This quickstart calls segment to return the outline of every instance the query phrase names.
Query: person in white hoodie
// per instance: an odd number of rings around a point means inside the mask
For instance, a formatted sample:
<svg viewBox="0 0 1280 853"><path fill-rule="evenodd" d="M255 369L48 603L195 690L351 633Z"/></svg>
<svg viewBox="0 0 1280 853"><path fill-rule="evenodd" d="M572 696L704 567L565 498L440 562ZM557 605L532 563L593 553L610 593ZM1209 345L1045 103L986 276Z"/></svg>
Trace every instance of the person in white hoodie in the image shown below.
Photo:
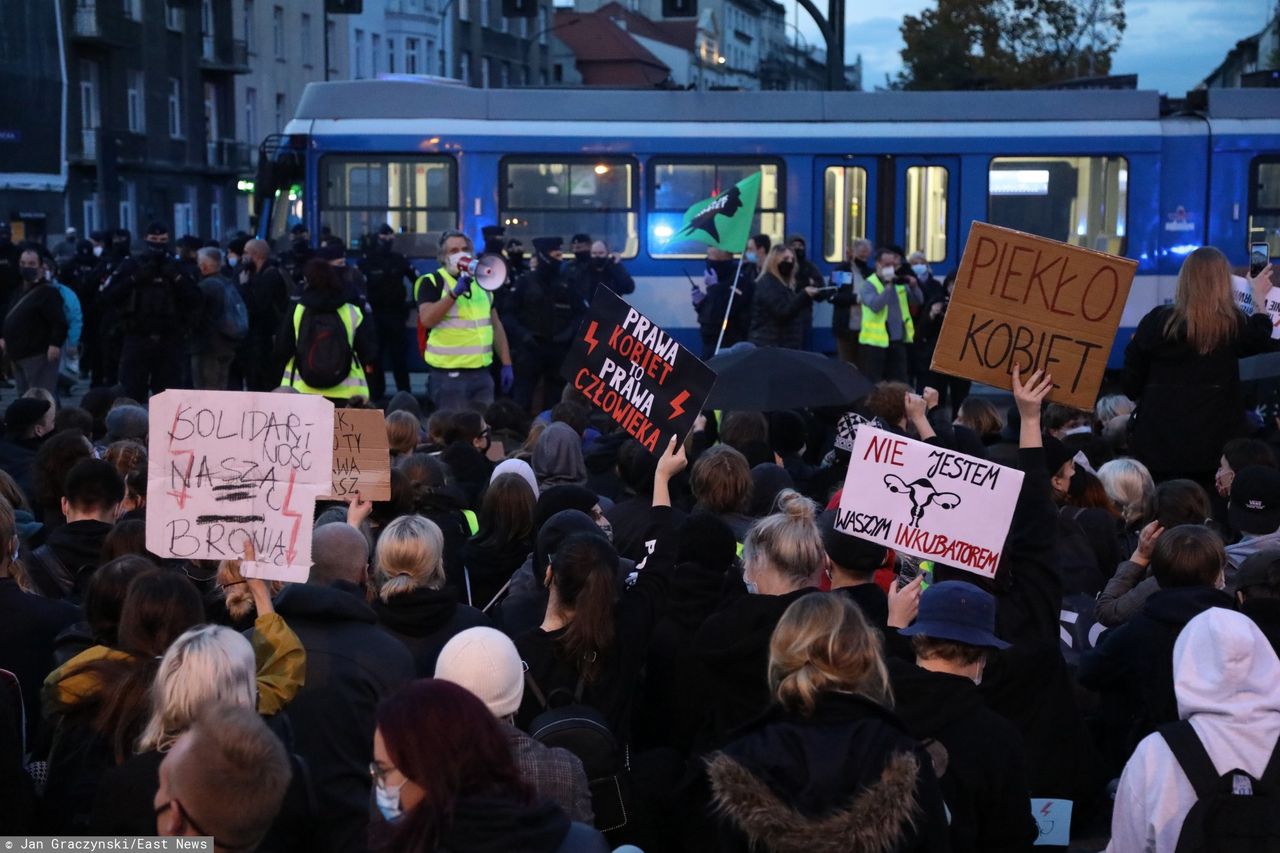
<svg viewBox="0 0 1280 853"><path fill-rule="evenodd" d="M1192 619L1178 637L1173 654L1176 696L1180 720L1188 720L1220 775L1238 769L1260 779L1280 738L1280 660L1256 624L1241 613L1213 607ZM1163 736L1156 732L1142 740L1124 768L1116 796L1108 853L1174 853L1185 817L1197 800L1196 793Z"/></svg>

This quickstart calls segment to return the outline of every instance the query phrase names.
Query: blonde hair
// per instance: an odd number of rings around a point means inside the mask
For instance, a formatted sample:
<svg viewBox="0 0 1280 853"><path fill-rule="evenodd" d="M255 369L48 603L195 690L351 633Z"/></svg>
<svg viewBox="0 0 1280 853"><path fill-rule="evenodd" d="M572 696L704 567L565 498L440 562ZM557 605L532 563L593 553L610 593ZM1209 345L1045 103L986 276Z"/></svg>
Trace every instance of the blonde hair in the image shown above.
<svg viewBox="0 0 1280 853"><path fill-rule="evenodd" d="M964 399L958 408L955 423L967 427L975 432L980 436L998 433L1004 428L1004 422L996 406L988 400L979 397L969 396Z"/></svg>
<svg viewBox="0 0 1280 853"><path fill-rule="evenodd" d="M1155 484L1152 476L1144 464L1132 458L1120 458L1104 463L1096 474L1108 496L1120 512L1122 518L1127 526L1155 515Z"/></svg>
<svg viewBox="0 0 1280 853"><path fill-rule="evenodd" d="M785 253L794 255L794 251L788 246L783 244L775 244L770 250L762 266L761 277L765 275L771 275L788 287L795 289L795 278L797 271L793 266L792 274L789 278L782 275L778 268Z"/></svg>
<svg viewBox="0 0 1280 853"><path fill-rule="evenodd" d="M1120 393L1101 397L1097 402L1095 408L1095 415L1098 422L1105 425L1115 418L1131 414L1136 407L1133 401Z"/></svg>
<svg viewBox="0 0 1280 853"><path fill-rule="evenodd" d="M743 544L743 561L747 571L753 574L758 567L767 567L798 588L811 583L819 571L825 566L826 554L816 522L817 504L790 488L781 492L777 499L777 512L762 519L751 528Z"/></svg>
<svg viewBox="0 0 1280 853"><path fill-rule="evenodd" d="M870 627L860 609L850 599L838 594L813 593L802 597L789 606L778 623L771 637L768 677L771 692L782 707L808 715L813 711L820 694L831 692L854 693L887 707L892 707L892 695L879 632Z"/></svg>
<svg viewBox="0 0 1280 853"><path fill-rule="evenodd" d="M1207 354L1233 340L1238 331L1241 313L1234 300L1230 265L1224 254L1214 247L1205 246L1195 250L1186 258L1179 272L1173 308L1164 329L1164 335L1168 340L1183 334L1188 344L1200 354Z"/></svg>
<svg viewBox="0 0 1280 853"><path fill-rule="evenodd" d="M391 598L422 588L437 590L443 587L445 580L443 564L444 541L442 531L435 522L418 515L408 515L397 518L382 531L375 552L375 580L381 600L387 603Z"/></svg>
<svg viewBox="0 0 1280 853"><path fill-rule="evenodd" d="M203 625L188 630L173 642L163 656L151 690L152 714L138 741L137 752L157 751L166 752L190 726L203 709L212 703L226 703L254 710L257 703L256 663L252 646L242 635L226 627L215 625Z"/></svg>
<svg viewBox="0 0 1280 853"><path fill-rule="evenodd" d="M386 427L390 452L393 456L412 454L418 445L421 425L416 416L409 412L401 410L392 413L386 417Z"/></svg>

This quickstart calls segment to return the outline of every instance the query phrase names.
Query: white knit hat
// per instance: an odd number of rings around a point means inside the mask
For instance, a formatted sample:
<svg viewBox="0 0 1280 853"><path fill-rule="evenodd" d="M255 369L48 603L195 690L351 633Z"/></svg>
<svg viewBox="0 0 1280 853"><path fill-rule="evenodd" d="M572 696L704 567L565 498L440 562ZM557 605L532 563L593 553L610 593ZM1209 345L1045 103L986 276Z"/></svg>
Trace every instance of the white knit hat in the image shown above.
<svg viewBox="0 0 1280 853"><path fill-rule="evenodd" d="M484 702L494 716L500 718L514 715L520 706L524 691L523 662L513 642L503 633L490 627L474 627L458 633L445 645L438 657L434 677L452 682L470 691Z"/></svg>

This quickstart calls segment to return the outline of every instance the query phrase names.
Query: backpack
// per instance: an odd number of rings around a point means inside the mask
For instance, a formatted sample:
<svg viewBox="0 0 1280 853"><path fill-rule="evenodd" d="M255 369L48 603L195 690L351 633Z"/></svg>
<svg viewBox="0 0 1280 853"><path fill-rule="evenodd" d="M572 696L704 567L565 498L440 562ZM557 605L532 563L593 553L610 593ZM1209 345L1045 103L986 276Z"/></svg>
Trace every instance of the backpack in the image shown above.
<svg viewBox="0 0 1280 853"><path fill-rule="evenodd" d="M1274 750L1260 780L1238 769L1219 774L1190 722L1180 721L1163 727L1159 731L1196 792L1197 800L1187 814L1180 831L1175 853L1207 853L1221 851L1236 853L1275 853L1280 850L1280 748Z"/></svg>
<svg viewBox="0 0 1280 853"><path fill-rule="evenodd" d="M313 311L304 309L297 336L294 359L295 371L305 383L315 389L325 389L337 386L345 380L350 373L354 354L347 330L338 311Z"/></svg>
<svg viewBox="0 0 1280 853"><path fill-rule="evenodd" d="M146 334L163 334L172 333L181 326L176 297L176 278L173 267L164 261L147 259L139 270L125 310L131 331Z"/></svg>
<svg viewBox="0 0 1280 853"><path fill-rule="evenodd" d="M628 824L627 806L631 798L629 777L624 774L627 762L625 752L599 711L581 702L586 680L580 675L572 694L566 688L558 688L545 696L527 668L524 677L527 686L544 710L527 727L531 737L547 746L566 749L581 760L591 791L595 827L602 832L618 829ZM568 697L571 701L553 708L553 704L559 695Z"/></svg>
<svg viewBox="0 0 1280 853"><path fill-rule="evenodd" d="M247 336L249 327L248 310L245 302L236 286L223 278L219 285L222 295L222 309L216 325L217 331L225 337L233 341L241 341Z"/></svg>

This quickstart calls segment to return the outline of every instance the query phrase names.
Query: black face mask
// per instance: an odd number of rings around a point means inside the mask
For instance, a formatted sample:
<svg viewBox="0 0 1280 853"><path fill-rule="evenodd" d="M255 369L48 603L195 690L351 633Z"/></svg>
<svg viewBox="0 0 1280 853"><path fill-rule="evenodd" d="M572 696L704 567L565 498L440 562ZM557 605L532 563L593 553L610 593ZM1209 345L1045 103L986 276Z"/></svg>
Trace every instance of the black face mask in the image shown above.
<svg viewBox="0 0 1280 853"><path fill-rule="evenodd" d="M576 260L580 262L584 262L590 259L590 251L576 251L573 253Z"/></svg>
<svg viewBox="0 0 1280 853"><path fill-rule="evenodd" d="M169 243L166 241L147 241L147 245L149 250L159 255L168 254L169 250Z"/></svg>
<svg viewBox="0 0 1280 853"><path fill-rule="evenodd" d="M379 239L377 242L377 248L379 252L386 254L390 254L392 249L392 240Z"/></svg>
<svg viewBox="0 0 1280 853"><path fill-rule="evenodd" d="M795 254L797 264L802 264L805 262L806 254L805 249L799 248L793 250L794 256Z"/></svg>
<svg viewBox="0 0 1280 853"><path fill-rule="evenodd" d="M785 278L789 278L792 274L795 268L795 264L790 261L783 261L778 264L779 273Z"/></svg>
<svg viewBox="0 0 1280 853"><path fill-rule="evenodd" d="M523 260L524 256L523 251L517 250L509 250L506 252L508 259L514 262L519 262Z"/></svg>
<svg viewBox="0 0 1280 853"><path fill-rule="evenodd" d="M539 268L545 270L548 275L555 276L560 272L562 261L561 259L549 258L544 257L539 259Z"/></svg>
<svg viewBox="0 0 1280 853"><path fill-rule="evenodd" d="M31 267L20 267L20 274L23 280L28 283L34 283L40 278L40 272L39 268Z"/></svg>
<svg viewBox="0 0 1280 853"><path fill-rule="evenodd" d="M592 258L591 263L594 269L598 271L601 271L605 269L608 263L609 259L605 257L603 258Z"/></svg>
<svg viewBox="0 0 1280 853"><path fill-rule="evenodd" d="M292 242L293 251L300 254L307 252L309 248L308 240L304 239L298 239Z"/></svg>

